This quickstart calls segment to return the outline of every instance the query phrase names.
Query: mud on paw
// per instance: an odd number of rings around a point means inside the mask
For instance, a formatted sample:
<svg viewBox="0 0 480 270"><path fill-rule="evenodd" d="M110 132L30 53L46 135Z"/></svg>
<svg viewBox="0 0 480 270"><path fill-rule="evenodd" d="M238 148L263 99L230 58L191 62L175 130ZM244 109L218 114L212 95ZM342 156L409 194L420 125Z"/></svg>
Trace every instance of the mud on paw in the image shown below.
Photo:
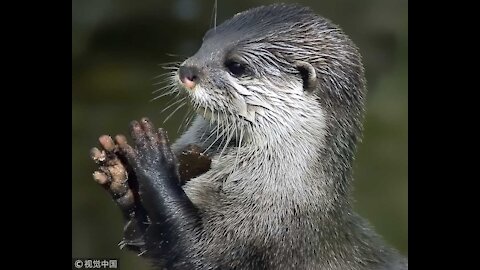
<svg viewBox="0 0 480 270"><path fill-rule="evenodd" d="M128 165L126 163L125 159L120 152L119 144L126 143L126 138L122 135L117 135L114 142L110 136L106 135L103 135L99 137L100 148L95 147L91 149L90 154L91 158L99 165L98 169L93 173L94 180L108 191L114 200L124 213L128 215L128 212L132 211L135 205L135 188L131 180L135 177L129 171Z"/></svg>

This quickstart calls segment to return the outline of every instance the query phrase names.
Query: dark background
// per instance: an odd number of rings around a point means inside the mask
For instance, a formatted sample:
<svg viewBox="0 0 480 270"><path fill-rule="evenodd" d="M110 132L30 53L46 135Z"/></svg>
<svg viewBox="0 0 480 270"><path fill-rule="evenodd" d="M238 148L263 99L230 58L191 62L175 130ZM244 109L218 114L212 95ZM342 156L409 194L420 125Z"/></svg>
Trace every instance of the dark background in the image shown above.
<svg viewBox="0 0 480 270"><path fill-rule="evenodd" d="M120 258L121 269L147 269L145 262L132 253L119 250L116 244L121 240L122 222L120 213L106 192L95 184L91 176L95 166L89 159L89 149L97 144L97 137L102 134L126 133L129 121L144 116L150 117L157 126L164 126L168 130L172 140L176 139L178 126L186 110L181 110L163 125L164 119L169 113L160 113L170 99L168 97L152 101L152 91L159 88L154 77L165 72L158 64L182 60L195 52L200 46L203 34L210 28L214 1L184 0L171 1L159 0L130 1L122 0L111 1L73 0L72 5L72 59L73 63L72 162L73 171L72 176L72 257ZM364 61L369 90L364 138L359 150L355 165L355 188L356 210L369 220L386 241L407 255L407 65L407 1L395 0L326 0L322 1L282 1L300 3L311 7L319 14L330 19L337 24L350 36L360 49ZM258 5L272 3L276 1L219 1L217 19L218 24L238 12Z"/></svg>

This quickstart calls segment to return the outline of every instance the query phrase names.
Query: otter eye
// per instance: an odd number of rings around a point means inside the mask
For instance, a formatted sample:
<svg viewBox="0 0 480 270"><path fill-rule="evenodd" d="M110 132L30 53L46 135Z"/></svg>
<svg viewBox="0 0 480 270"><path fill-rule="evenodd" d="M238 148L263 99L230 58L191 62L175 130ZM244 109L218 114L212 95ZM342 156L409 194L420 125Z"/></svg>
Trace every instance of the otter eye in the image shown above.
<svg viewBox="0 0 480 270"><path fill-rule="evenodd" d="M236 76L240 76L244 74L245 74L246 69L245 65L235 61L227 61L225 64L226 67L232 75Z"/></svg>

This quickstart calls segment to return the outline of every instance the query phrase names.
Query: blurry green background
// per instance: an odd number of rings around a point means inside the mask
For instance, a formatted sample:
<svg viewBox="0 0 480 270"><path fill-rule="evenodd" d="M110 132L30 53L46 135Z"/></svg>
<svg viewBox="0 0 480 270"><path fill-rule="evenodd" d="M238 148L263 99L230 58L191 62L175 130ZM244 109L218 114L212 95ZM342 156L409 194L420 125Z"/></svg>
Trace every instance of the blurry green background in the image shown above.
<svg viewBox="0 0 480 270"><path fill-rule="evenodd" d="M73 168L72 181L72 257L120 258L121 269L148 269L145 262L132 253L119 250L117 246L122 234L122 222L120 213L106 192L94 183L91 176L95 166L89 159L89 149L97 144L97 137L102 134L126 133L129 121L144 116L150 117L156 125L166 127L173 141L177 136L177 128L184 115L183 109L164 125L163 120L169 113L160 114L169 98L150 101L154 96L151 92L157 88L154 77L165 72L158 64L174 61L179 61L196 52L200 45L203 34L210 28L214 1L184 0L170 1L162 0L124 1L72 0L73 113L72 164ZM369 90L364 138L359 150L355 166L355 194L357 210L370 221L379 233L390 243L406 255L408 251L407 244L407 8L407 1L377 0L325 0L321 1L294 1L311 7L319 14L330 19L341 27L354 40L363 55ZM218 24L238 12L258 5L272 3L276 1L218 0Z"/></svg>

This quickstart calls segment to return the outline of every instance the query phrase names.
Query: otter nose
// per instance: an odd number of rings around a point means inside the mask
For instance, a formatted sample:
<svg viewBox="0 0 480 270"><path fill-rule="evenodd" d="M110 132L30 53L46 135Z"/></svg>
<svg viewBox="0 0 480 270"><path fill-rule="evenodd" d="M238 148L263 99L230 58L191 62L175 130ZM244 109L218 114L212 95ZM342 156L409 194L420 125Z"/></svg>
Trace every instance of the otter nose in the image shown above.
<svg viewBox="0 0 480 270"><path fill-rule="evenodd" d="M193 89L198 81L199 70L195 67L191 66L180 66L179 71L179 77L184 86L190 89Z"/></svg>

